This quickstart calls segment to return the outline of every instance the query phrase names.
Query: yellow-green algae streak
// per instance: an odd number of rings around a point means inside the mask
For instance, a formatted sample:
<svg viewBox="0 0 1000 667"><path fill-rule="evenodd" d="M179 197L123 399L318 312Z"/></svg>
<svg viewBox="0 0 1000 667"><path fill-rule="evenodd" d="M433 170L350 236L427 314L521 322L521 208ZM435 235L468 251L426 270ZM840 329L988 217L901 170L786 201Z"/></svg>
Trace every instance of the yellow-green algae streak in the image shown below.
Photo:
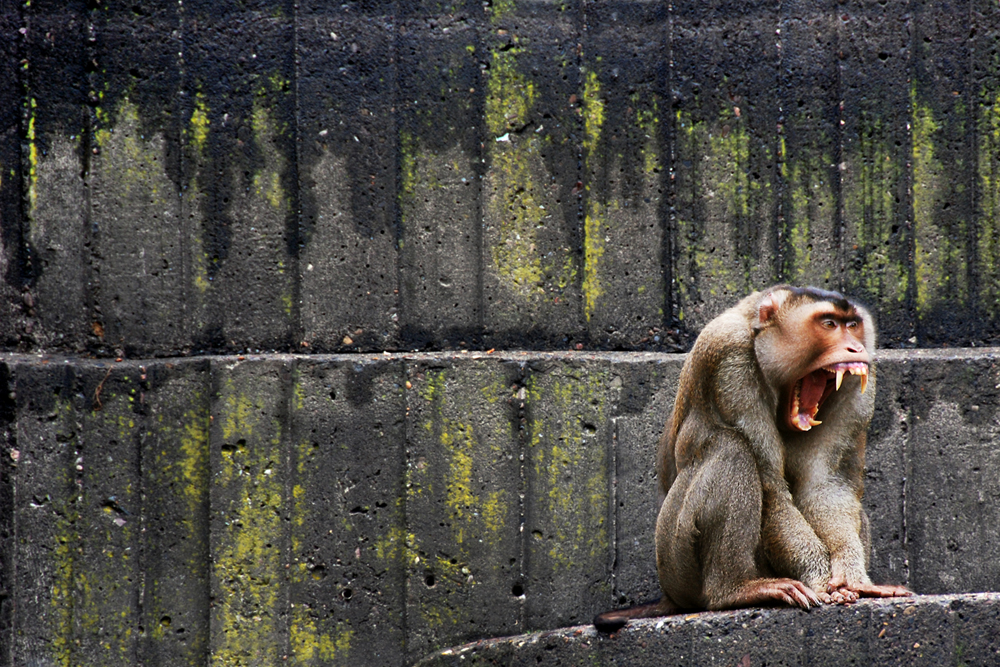
<svg viewBox="0 0 1000 667"><path fill-rule="evenodd" d="M336 633L332 635L317 625L317 619L311 609L304 603L292 603L290 629L291 654L287 664L296 665L311 665L350 664L350 650L354 632L350 627L338 623ZM318 449L307 439L303 439L298 444L293 455L295 478L292 488L291 547L293 559L290 576L293 587L306 587L316 579L310 570L304 548L307 527L310 523L310 503L306 502L307 489L317 488L320 483L313 475ZM292 413L300 413L306 409L307 390L300 372L296 371L294 376ZM352 524L342 517L341 525L335 526L332 530L347 532L354 530ZM333 401L328 395L324 401ZM329 517L330 513L324 510L323 514ZM330 409L328 404L322 408Z"/></svg>
<svg viewBox="0 0 1000 667"><path fill-rule="evenodd" d="M194 96L194 108L183 138L189 147L189 157L195 166L187 190L183 195L188 208L197 208L198 174L207 164L207 150L210 127L209 109L203 93L199 91ZM209 258L205 250L201 231L197 225L193 225L191 231L192 280L199 296L205 294L208 290L210 285L208 269Z"/></svg>
<svg viewBox="0 0 1000 667"><path fill-rule="evenodd" d="M680 305L679 318L684 320L684 307L703 301L743 294L751 288L751 272L753 257L739 257L733 236L746 225L754 224L767 213L763 204L767 194L761 190L771 187L764 179L750 179L750 138L745 126L745 113L739 116L727 108L715 122L694 120L688 112L676 111L677 143L677 162L690 161L691 182L679 183L681 207L677 220L679 267L677 278ZM701 221L693 218L699 210L703 211ZM693 286L695 282L700 286L696 292Z"/></svg>
<svg viewBox="0 0 1000 667"><path fill-rule="evenodd" d="M857 143L844 157L849 174L842 185L845 221L849 230L848 239L864 257L859 275L852 271L848 277L858 294L878 296L882 304L895 308L905 301L909 283L909 267L890 252L893 247L893 228L900 216L896 195L901 185L903 171L899 161L893 158L886 123L875 113L862 110L858 114L859 129Z"/></svg>
<svg viewBox="0 0 1000 667"><path fill-rule="evenodd" d="M546 527L552 538L548 556L555 570L570 571L606 556L609 543L608 528L606 519L608 504L608 464L604 446L593 431L606 421L605 385L607 373L595 369L579 377L566 376L546 377L532 376L527 383L528 404L538 407L548 403L548 413L534 418L530 425L530 445L535 485L532 502L540 504Z"/></svg>
<svg viewBox="0 0 1000 667"><path fill-rule="evenodd" d="M221 466L214 482L229 499L218 550L214 558L214 571L221 594L216 601L220 623L218 644L212 655L212 664L229 667L263 664L281 664L281 651L277 641L281 630L281 592L284 585L284 570L281 549L283 528L282 515L286 504L281 477L281 423L270 415L263 395L249 396L240 392L231 378L226 381L221 428L223 443Z"/></svg>
<svg viewBox="0 0 1000 667"><path fill-rule="evenodd" d="M980 275L979 287L980 291L979 297L982 310L992 318L1000 317L1000 93L983 92L984 102L980 108L980 119L978 172L981 194L979 199L977 247L979 258L977 269Z"/></svg>
<svg viewBox="0 0 1000 667"><path fill-rule="evenodd" d="M409 474L408 496L443 497L447 517L442 519L450 526L452 544L447 547L440 545L431 565L441 581L440 586L458 590L477 585L479 573L470 561L470 544L479 541L495 547L499 544L510 512L511 492L501 488L485 491L479 489L484 471L489 470L489 462L504 455L500 447L486 435L477 434L474 424L451 415L471 414L483 408L478 398L459 396L447 389L449 370L428 371L419 392L421 399L428 404L422 426L428 446L439 445L447 468L437 471L433 465L414 467ZM456 626L464 620L460 610L448 604L447 596L434 595L421 600L421 610L424 620L429 627ZM503 390L496 382L482 387L481 396L489 406L499 404ZM419 549L419 536L414 536L412 546ZM435 490L435 482L438 478L443 482L442 488ZM449 557L441 555L446 547Z"/></svg>
<svg viewBox="0 0 1000 667"><path fill-rule="evenodd" d="M832 160L826 152L804 149L790 164L783 135L779 144L781 173L788 189L788 206L785 215L789 227L787 240L791 250L785 274L786 279L799 284L822 284L832 277L833 256L814 257L814 226L829 234L836 208L832 185L829 180L829 166Z"/></svg>
<svg viewBox="0 0 1000 667"><path fill-rule="evenodd" d="M194 391L187 395L190 403L201 407L187 409L179 420L165 419L163 411L156 415L154 429L146 433L147 439L161 444L153 453L152 461L144 461L144 465L148 465L147 480L162 489L170 488L179 492L186 502L187 510L182 518L187 541L178 547L186 560L181 567L187 572L184 582L184 590L190 591L193 586L207 582L202 579L205 572L204 554L207 550L203 528L195 518L205 516L209 498L209 429L210 411L202 393ZM175 590L165 591L162 587L173 583L147 580L147 604L150 611L147 616L154 618L169 618L169 607L162 597L167 596L175 600L183 592ZM206 641L208 628L197 627L185 629L195 637L185 644L196 651ZM159 622L148 630L153 641L162 641L168 637L169 623ZM173 446L180 442L179 450Z"/></svg>
<svg viewBox="0 0 1000 667"><path fill-rule="evenodd" d="M506 51L494 51L488 81L485 113L491 164L496 174L498 194L489 201L499 222L500 239L490 249L492 259L500 275L506 278L509 286L515 293L525 297L542 293L543 268L536 240L536 230L547 214L534 195L537 188L530 169L530 155L537 152L539 139L533 135L519 136L514 140L510 140L510 129L526 123L537 95L533 82L517 70L517 56L522 49L514 48Z"/></svg>
<svg viewBox="0 0 1000 667"><path fill-rule="evenodd" d="M935 141L941 128L929 106L920 103L914 86L911 93L913 114L912 135L913 149L912 162L913 166L914 258L916 277L916 303L919 317L924 318L936 307L962 308L967 291L964 229L967 222L958 218L944 226L937 218L938 201L945 195L947 185L942 163L935 154ZM955 187L960 193L963 187L960 182Z"/></svg>
<svg viewBox="0 0 1000 667"><path fill-rule="evenodd" d="M54 505L56 520L56 542L54 552L54 575L50 598L54 622L53 651L55 663L61 667L71 667L75 665L74 656L75 641L74 622L78 600L78 590L87 585L86 575L76 569L76 557L80 550L77 524L80 518L79 507L75 495L68 491L66 496L52 500L60 505ZM70 423L73 417L72 405L68 400L58 399L54 411L56 419L70 434L76 431ZM71 467L67 466L59 471L58 486L63 489L72 489L75 482ZM75 442L75 437L66 442L65 447L72 447Z"/></svg>
<svg viewBox="0 0 1000 667"><path fill-rule="evenodd" d="M106 498L93 488L96 484L87 458L75 459L64 456L65 467L58 472L61 491L52 500L56 515L55 570L51 592L52 616L55 622L52 644L54 662L64 667L79 665L84 655L100 664L130 664L134 654L133 625L137 608L122 601L131 599L133 582L130 576L132 554L129 549L134 543L138 521L127 521L119 526L106 516L114 511L105 505ZM109 393L104 396L104 411L85 415L75 414L71 401L57 399L54 412L57 431L54 439L64 440L67 454L80 450L78 430L88 434L97 433L121 443L136 442L135 423L130 417L129 398ZM125 474L118 480L121 489L119 499L126 506L134 506L135 480ZM104 425L110 425L110 432L103 432ZM108 456L95 452L94 456Z"/></svg>
<svg viewBox="0 0 1000 667"><path fill-rule="evenodd" d="M490 166L485 182L487 222L496 229L496 237L490 239L490 257L502 284L521 302L536 303L545 297L547 289L563 290L577 280L577 259L568 247L547 248L540 245L539 232L546 224L546 220L560 214L556 197L550 196L552 184L542 156L543 147L553 140L548 132L522 131L532 120L532 111L538 96L534 82L519 70L518 58L524 51L515 35L511 49L493 49L488 73L485 118L487 131L486 152Z"/></svg>
<svg viewBox="0 0 1000 667"><path fill-rule="evenodd" d="M603 203L591 191L591 184L587 183L586 188L587 193L584 232L584 247L585 251L583 287L584 303L586 320L589 321L597 306L598 299L603 295L600 278L600 265L605 249L605 234L604 227L610 223L610 218ZM599 155L598 149L604 121L604 103L600 96L600 84L595 71L586 71L584 78L584 124L585 130L583 144L584 158L588 166L595 168Z"/></svg>

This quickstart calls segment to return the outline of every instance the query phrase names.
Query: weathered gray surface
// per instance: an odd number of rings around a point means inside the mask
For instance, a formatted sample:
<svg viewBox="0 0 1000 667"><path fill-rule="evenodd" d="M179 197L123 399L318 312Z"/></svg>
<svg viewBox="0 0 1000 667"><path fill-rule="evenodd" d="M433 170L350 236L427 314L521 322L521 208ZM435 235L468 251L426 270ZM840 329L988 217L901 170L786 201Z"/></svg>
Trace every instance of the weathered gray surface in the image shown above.
<svg viewBox="0 0 1000 667"><path fill-rule="evenodd" d="M863 299L879 313L883 341L893 346L992 344L1000 338L1000 161L1000 61L992 49L1000 29L1000 7L994 2L795 2L551 3L534 0L434 3L415 0L292 3L288 0L97 3L40 1L0 5L0 348L135 357L257 351L325 352L475 348L684 350L704 323L750 289L785 280L838 288Z"/></svg>
<svg viewBox="0 0 1000 667"><path fill-rule="evenodd" d="M0 554L6 588L0 637L8 664L202 664L209 653L218 664L407 665L437 650L470 641L586 623L595 612L657 596L652 537L658 499L653 465L656 442L671 407L683 356L648 353L512 353L262 356L112 362L9 354L0 359L0 412L5 440L0 489L0 529L9 535ZM1000 497L996 482L997 349L881 352L877 380L878 404L869 439L865 503L873 526L872 573L875 580L908 585L920 594L969 593L1000 588L997 553ZM669 621L669 634L642 625L598 646L601 661L627 663L643 641L684 656L736 665L744 655L794 665L838 655L857 664L965 651L967 665L994 651L998 601L993 597L920 601L916 606L874 603L806 615L786 610L701 616L695 622ZM507 642L489 648L501 663L558 659L569 665L595 648L587 630L554 653L537 636L523 653ZM750 636L768 639L750 649Z"/></svg>
<svg viewBox="0 0 1000 667"><path fill-rule="evenodd" d="M821 667L832 665L991 665L1000 660L1000 594L922 596L910 599L864 600L853 605L824 607L808 613L789 609L761 609L715 612L634 621L614 635L600 635L591 625L480 642L442 651L418 663L422 667L461 665L593 665L600 666L623 665L642 667L667 663L700 666L727 665L805 665Z"/></svg>

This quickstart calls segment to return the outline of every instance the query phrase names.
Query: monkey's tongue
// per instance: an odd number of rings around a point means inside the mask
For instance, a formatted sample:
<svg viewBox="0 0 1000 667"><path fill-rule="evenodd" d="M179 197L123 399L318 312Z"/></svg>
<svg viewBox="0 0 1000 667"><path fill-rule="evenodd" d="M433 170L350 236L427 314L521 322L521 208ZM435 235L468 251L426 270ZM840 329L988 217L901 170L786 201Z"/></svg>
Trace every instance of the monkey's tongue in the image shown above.
<svg viewBox="0 0 1000 667"><path fill-rule="evenodd" d="M803 377L795 386L790 417L790 422L793 427L799 430L806 431L810 430L812 426L820 424L815 418L827 388L827 384L830 374L822 368Z"/></svg>

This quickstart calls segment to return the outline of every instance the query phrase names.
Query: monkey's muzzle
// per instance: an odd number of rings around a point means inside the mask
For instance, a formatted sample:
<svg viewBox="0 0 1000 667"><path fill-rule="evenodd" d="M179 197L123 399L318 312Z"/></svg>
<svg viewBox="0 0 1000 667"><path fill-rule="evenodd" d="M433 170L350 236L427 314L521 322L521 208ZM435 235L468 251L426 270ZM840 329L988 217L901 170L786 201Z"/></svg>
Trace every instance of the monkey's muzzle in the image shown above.
<svg viewBox="0 0 1000 667"><path fill-rule="evenodd" d="M855 361L837 363L826 366L809 373L795 383L790 396L788 415L788 424L793 430L808 431L813 427L822 423L815 418L826 399L835 391L840 389L845 374L859 375L861 379L861 393L865 392L868 378L869 366L866 362Z"/></svg>

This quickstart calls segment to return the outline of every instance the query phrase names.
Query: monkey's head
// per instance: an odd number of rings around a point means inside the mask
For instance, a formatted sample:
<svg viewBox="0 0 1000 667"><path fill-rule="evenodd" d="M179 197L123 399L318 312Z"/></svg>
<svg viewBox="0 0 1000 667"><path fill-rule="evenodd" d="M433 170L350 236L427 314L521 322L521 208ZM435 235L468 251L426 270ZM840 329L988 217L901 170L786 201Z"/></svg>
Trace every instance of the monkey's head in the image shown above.
<svg viewBox="0 0 1000 667"><path fill-rule="evenodd" d="M807 431L821 423L815 417L826 400L836 391L841 391L845 376L858 376L858 382L849 381L843 390L865 392L871 360L870 351L874 349L874 325L869 314L862 308L838 293L807 287L777 286L762 293L753 327L755 352L767 382L778 395L778 426L792 430Z"/></svg>

